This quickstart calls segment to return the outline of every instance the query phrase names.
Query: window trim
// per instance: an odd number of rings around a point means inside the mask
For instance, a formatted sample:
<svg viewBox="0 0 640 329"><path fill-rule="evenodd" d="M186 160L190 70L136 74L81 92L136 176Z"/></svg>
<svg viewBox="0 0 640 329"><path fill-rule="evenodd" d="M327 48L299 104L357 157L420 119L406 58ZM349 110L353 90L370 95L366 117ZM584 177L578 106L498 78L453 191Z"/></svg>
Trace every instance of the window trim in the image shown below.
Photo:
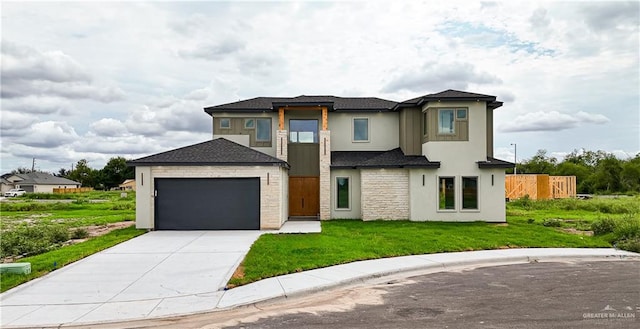
<svg viewBox="0 0 640 329"><path fill-rule="evenodd" d="M248 130L255 129L256 129L256 118L245 118L244 121L244 129ZM248 122L252 122L252 125L254 126L248 127L247 124Z"/></svg>
<svg viewBox="0 0 640 329"><path fill-rule="evenodd" d="M436 179L436 183L437 207L437 212L445 212L450 213L457 212L458 203L457 196L456 176L437 176ZM453 208L449 209L445 208L444 209L440 208L440 183L441 179L445 179L446 178L452 178L453 180L453 187L454 191L453 196L454 200L454 204Z"/></svg>
<svg viewBox="0 0 640 329"><path fill-rule="evenodd" d="M220 127L218 128L223 129L231 129L231 118L220 118L219 125ZM223 122L226 120L228 123L228 127L223 126Z"/></svg>
<svg viewBox="0 0 640 329"><path fill-rule="evenodd" d="M461 176L460 183L460 200L461 198L460 207L460 212L480 212L480 195L481 197L480 188L480 176L475 176L467 175L465 176ZM464 179L466 178L475 178L476 180L476 208L464 208Z"/></svg>
<svg viewBox="0 0 640 329"><path fill-rule="evenodd" d="M352 120L352 142L357 143L366 143L370 142L370 118L368 117L353 117ZM356 131L355 124L356 120L367 120L367 139L365 140L357 140L355 139Z"/></svg>
<svg viewBox="0 0 640 329"><path fill-rule="evenodd" d="M428 136L429 129L428 128L428 109L422 112L422 122L423 126L422 129L422 133L423 137Z"/></svg>
<svg viewBox="0 0 640 329"><path fill-rule="evenodd" d="M335 176L335 197L334 210L337 211L351 211L352 209L352 195L351 180L351 176L347 176L341 175L343 176ZM348 203L348 207L346 208L339 208L339 185L338 180L342 178L343 179L347 179L347 188L348 200L347 198Z"/></svg>
<svg viewBox="0 0 640 329"><path fill-rule="evenodd" d="M255 136L255 141L258 142L271 142L272 140L272 123L271 118L254 118ZM259 139L258 136L258 121L260 120L264 120L268 121L268 127L269 125L268 134L268 139Z"/></svg>

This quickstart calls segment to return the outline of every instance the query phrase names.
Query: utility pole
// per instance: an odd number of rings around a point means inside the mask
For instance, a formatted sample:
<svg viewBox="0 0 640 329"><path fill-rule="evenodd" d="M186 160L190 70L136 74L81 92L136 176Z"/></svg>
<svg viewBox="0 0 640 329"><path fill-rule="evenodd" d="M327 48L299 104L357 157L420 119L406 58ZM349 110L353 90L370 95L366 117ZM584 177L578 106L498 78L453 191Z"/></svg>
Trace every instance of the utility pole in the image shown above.
<svg viewBox="0 0 640 329"><path fill-rule="evenodd" d="M32 160L32 165L31 172L34 172L35 170L35 156Z"/></svg>
<svg viewBox="0 0 640 329"><path fill-rule="evenodd" d="M510 145L514 146L514 161L515 165L514 170L514 175L517 175L517 144L515 143L511 143Z"/></svg>

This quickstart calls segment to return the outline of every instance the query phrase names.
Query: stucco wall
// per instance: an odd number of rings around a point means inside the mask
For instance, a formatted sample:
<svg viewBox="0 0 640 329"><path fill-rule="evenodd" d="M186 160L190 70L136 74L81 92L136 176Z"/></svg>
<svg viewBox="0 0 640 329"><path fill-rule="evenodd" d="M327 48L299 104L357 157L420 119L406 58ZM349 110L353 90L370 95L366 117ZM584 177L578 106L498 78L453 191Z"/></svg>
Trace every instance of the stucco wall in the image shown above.
<svg viewBox="0 0 640 329"><path fill-rule="evenodd" d="M409 175L410 197L410 219L416 221L475 221L502 222L506 221L505 210L504 185L505 174L503 169L478 169L474 171L455 172L447 171L419 169L411 169ZM455 210L438 210L438 176L455 177ZM478 177L478 210L473 210L462 209L462 177Z"/></svg>
<svg viewBox="0 0 640 329"><path fill-rule="evenodd" d="M331 172L331 219L358 219L362 218L361 197L361 192L360 171L355 169L333 169ZM349 177L349 192L350 196L349 201L350 209L337 209L337 189L336 178L339 177Z"/></svg>
<svg viewBox="0 0 640 329"><path fill-rule="evenodd" d="M329 113L328 122L329 130L332 130L332 151L384 151L393 149L399 147L399 114L395 112L373 112L351 113L334 112ZM369 142L353 142L353 118L369 118Z"/></svg>
<svg viewBox="0 0 640 329"><path fill-rule="evenodd" d="M361 169L360 175L361 181L362 220L390 219L393 220L402 219L408 219L410 214L409 209L410 198L409 197L409 175L407 169Z"/></svg>
<svg viewBox="0 0 640 329"><path fill-rule="evenodd" d="M278 166L161 166L143 167L137 166L136 171L136 182L137 186L136 203L136 228L152 229L154 225L154 178L194 178L239 177L260 177L260 207L261 229L279 229L286 220L288 215L288 207L282 206L287 204L286 197L288 190L288 184L286 176L286 170ZM144 186L140 179L140 175L144 175Z"/></svg>

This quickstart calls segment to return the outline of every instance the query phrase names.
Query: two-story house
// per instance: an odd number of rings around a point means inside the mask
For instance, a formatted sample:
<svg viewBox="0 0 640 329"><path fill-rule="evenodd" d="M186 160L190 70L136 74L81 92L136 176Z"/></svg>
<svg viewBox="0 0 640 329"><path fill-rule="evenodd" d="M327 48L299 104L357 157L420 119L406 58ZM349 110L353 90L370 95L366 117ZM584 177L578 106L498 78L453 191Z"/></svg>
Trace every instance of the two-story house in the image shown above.
<svg viewBox="0 0 640 329"><path fill-rule="evenodd" d="M373 98L350 98L330 96L261 97L204 108L213 121L213 140L130 161L136 168L137 200L137 227L153 229L277 229L290 218L313 218L326 219L349 218L366 220L461 221L505 222L505 169L513 167L512 163L493 158L493 111L503 105L494 96L451 90L399 102Z"/></svg>

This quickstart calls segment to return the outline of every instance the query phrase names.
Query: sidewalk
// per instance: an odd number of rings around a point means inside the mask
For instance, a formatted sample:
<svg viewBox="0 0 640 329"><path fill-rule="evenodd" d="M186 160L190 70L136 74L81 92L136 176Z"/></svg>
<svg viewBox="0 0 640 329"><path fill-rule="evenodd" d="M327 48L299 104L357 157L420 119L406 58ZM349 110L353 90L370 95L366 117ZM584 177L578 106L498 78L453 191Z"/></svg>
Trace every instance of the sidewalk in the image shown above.
<svg viewBox="0 0 640 329"><path fill-rule="evenodd" d="M510 249L419 255L363 261L265 279L257 282L225 291L212 291L177 297L108 303L104 310L104 320L94 322L113 322L154 318L199 313L232 308L272 299L310 293L373 278L402 272L424 270L436 272L449 270L463 266L471 267L534 262L604 260L631 260L640 261L640 254L612 249L550 248L546 249ZM79 321L78 312L96 307L92 305L56 305L55 317L34 316L40 307L35 300L33 305L16 306L1 305L2 327L43 326L73 325L87 323Z"/></svg>

